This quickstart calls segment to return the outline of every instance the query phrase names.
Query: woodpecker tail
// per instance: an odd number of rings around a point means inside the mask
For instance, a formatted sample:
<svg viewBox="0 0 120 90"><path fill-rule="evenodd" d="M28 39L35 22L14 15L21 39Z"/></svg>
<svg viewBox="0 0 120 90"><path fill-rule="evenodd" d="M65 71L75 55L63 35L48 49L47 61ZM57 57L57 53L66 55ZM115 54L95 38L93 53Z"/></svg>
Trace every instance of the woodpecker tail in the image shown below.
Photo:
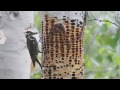
<svg viewBox="0 0 120 90"><path fill-rule="evenodd" d="M33 57L32 60L33 65L35 68L36 61L38 63L41 69L42 69L42 65L41 64L37 58L38 57Z"/></svg>
<svg viewBox="0 0 120 90"><path fill-rule="evenodd" d="M41 64L38 60L37 58L36 61L39 65L42 70L42 65Z"/></svg>
<svg viewBox="0 0 120 90"><path fill-rule="evenodd" d="M32 60L33 65L35 68L35 60Z"/></svg>

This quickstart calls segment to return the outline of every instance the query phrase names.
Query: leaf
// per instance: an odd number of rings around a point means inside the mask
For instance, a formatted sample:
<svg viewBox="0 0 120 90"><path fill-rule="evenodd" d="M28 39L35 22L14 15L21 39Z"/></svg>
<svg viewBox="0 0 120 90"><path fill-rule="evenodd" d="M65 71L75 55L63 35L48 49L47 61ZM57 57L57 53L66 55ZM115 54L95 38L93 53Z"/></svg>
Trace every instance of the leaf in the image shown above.
<svg viewBox="0 0 120 90"><path fill-rule="evenodd" d="M104 53L105 49L103 47L99 49L99 54L100 54Z"/></svg>
<svg viewBox="0 0 120 90"><path fill-rule="evenodd" d="M107 32L108 28L107 24L105 22L100 28L101 33L104 34Z"/></svg>
<svg viewBox="0 0 120 90"><path fill-rule="evenodd" d="M101 35L101 41L100 44L102 41L102 44L111 46L114 50L115 49L117 45L118 39L119 41L119 37L120 33L119 35L120 31L120 30L117 30L116 35L115 34L114 39L112 33L111 36L109 32L109 34L105 34Z"/></svg>
<svg viewBox="0 0 120 90"><path fill-rule="evenodd" d="M86 34L90 34L90 30L86 29L85 32Z"/></svg>
<svg viewBox="0 0 120 90"><path fill-rule="evenodd" d="M120 56L116 55L115 54L114 61L114 62L120 66Z"/></svg>
<svg viewBox="0 0 120 90"><path fill-rule="evenodd" d="M102 73L101 72L97 72L94 76L94 78L98 78L102 76Z"/></svg>
<svg viewBox="0 0 120 90"><path fill-rule="evenodd" d="M112 24L108 21L110 20L104 19L105 23L107 26L108 27L112 26L110 25Z"/></svg>
<svg viewBox="0 0 120 90"><path fill-rule="evenodd" d="M120 40L120 28L118 28L116 33L116 37L114 37L118 40L116 41Z"/></svg>
<svg viewBox="0 0 120 90"><path fill-rule="evenodd" d="M102 56L98 54L96 57L95 57L98 62L101 63L103 58L102 57Z"/></svg>
<svg viewBox="0 0 120 90"><path fill-rule="evenodd" d="M107 57L107 59L111 62L113 62L112 55L109 54Z"/></svg>
<svg viewBox="0 0 120 90"><path fill-rule="evenodd" d="M35 73L32 77L31 75L31 79L40 79L41 75L41 73L39 72L37 73Z"/></svg>
<svg viewBox="0 0 120 90"><path fill-rule="evenodd" d="M92 66L92 62L89 60L86 64L87 68Z"/></svg>

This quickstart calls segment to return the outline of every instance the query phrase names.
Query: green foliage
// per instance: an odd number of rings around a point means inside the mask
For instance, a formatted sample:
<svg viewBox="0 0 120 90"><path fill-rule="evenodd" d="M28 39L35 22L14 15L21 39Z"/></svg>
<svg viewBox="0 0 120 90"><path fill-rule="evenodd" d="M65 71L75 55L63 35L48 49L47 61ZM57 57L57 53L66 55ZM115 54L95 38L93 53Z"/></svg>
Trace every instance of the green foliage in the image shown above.
<svg viewBox="0 0 120 90"><path fill-rule="evenodd" d="M98 22L96 21L92 21L88 23L86 28L84 40L85 46L85 61L86 65L85 70L85 78L102 79L110 79L119 78L120 76L120 49L118 48L120 43L119 44L120 38L120 28L114 25L107 21L110 19L112 19L111 15L115 13L113 12L107 12L110 14L103 15L102 11L96 18L99 19L99 17L103 17L102 20L105 22L101 22L97 25ZM120 25L120 23L117 22L119 21L113 21L111 22L116 22L117 25ZM109 18L105 19L104 17L106 16ZM89 47L86 51L86 49L89 45ZM95 26L96 24L96 28ZM117 31L116 29L117 27Z"/></svg>
<svg viewBox="0 0 120 90"><path fill-rule="evenodd" d="M41 72L39 72L35 73L32 77L31 75L31 79L40 79L41 77Z"/></svg>
<svg viewBox="0 0 120 90"><path fill-rule="evenodd" d="M37 27L38 31L40 32L40 24L41 26L40 19L40 12L35 12L34 15L34 26Z"/></svg>

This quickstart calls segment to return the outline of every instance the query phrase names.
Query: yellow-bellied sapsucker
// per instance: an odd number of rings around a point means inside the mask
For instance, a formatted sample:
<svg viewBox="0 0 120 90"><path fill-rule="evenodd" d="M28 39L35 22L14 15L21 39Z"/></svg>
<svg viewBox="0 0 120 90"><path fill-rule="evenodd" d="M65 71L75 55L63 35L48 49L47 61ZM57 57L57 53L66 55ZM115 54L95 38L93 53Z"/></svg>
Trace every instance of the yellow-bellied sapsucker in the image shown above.
<svg viewBox="0 0 120 90"><path fill-rule="evenodd" d="M35 66L36 61L37 62L41 68L42 70L42 67L40 63L41 62L39 62L37 57L38 53L42 53L39 51L38 44L38 43L35 37L33 37L33 35L38 34L38 33L30 31L26 31L25 34L27 41L27 47L29 51L32 61L34 68Z"/></svg>

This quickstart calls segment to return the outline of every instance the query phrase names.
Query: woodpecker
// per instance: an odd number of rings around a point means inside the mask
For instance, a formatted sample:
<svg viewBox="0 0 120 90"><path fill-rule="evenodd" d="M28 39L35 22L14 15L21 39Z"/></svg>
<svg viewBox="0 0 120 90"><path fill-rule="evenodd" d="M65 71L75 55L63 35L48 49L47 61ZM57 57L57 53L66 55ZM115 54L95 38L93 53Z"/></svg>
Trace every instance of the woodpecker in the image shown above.
<svg viewBox="0 0 120 90"><path fill-rule="evenodd" d="M35 66L36 61L39 65L42 70L42 67L40 62L39 62L37 57L38 53L42 53L39 51L38 44L38 43L35 37L33 37L33 35L38 34L38 33L30 31L26 31L25 34L25 36L27 40L27 47L29 51L32 61L34 68ZM30 26L29 28L31 28Z"/></svg>

